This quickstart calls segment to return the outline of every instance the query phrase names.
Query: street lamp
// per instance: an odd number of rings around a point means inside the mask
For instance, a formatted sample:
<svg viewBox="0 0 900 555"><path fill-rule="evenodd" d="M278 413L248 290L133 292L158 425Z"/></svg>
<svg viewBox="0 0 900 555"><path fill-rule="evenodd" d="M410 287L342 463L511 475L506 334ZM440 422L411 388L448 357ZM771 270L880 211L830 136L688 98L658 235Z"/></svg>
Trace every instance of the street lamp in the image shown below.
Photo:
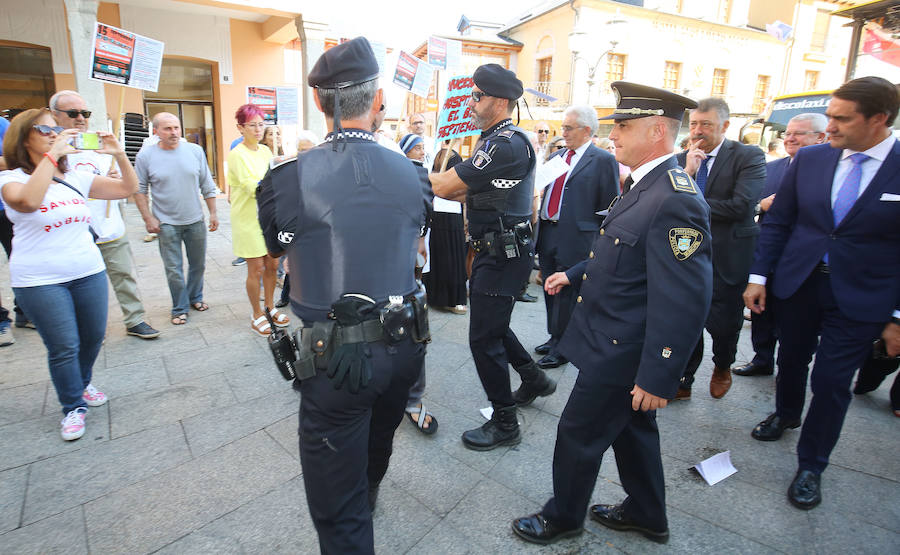
<svg viewBox="0 0 900 555"><path fill-rule="evenodd" d="M605 22L603 28L600 33L609 37L610 47L596 58L596 62L592 64L589 58L579 55L587 49L590 35L582 28L576 28L568 35L570 48L573 55L573 77L575 64L579 59L587 63L588 71L587 82L588 86L587 103L590 105L591 91L595 81L595 75L602 62L607 59L608 55L614 51L619 43L619 39L628 23L626 20L617 17Z"/></svg>

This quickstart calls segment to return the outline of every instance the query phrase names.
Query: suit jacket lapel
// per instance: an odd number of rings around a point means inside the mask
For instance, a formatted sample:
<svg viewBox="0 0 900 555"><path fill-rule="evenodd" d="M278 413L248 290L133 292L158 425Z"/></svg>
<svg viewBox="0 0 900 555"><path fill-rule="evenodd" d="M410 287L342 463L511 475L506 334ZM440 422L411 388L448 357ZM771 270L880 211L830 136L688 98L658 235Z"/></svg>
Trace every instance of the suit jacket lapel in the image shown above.
<svg viewBox="0 0 900 555"><path fill-rule="evenodd" d="M723 169L725 164L733 154L733 141L725 139L717 155L713 160L713 166L709 173L705 188L705 195L703 196L709 197L711 191L717 184L716 179Z"/></svg>
<svg viewBox="0 0 900 555"><path fill-rule="evenodd" d="M893 147L876 174L873 176L872 180L850 209L838 226L839 227L843 226L862 210L864 205L871 201L872 197L876 196L880 197L881 189L886 182L891 178L895 178L900 172L900 142L895 141Z"/></svg>
<svg viewBox="0 0 900 555"><path fill-rule="evenodd" d="M574 176L576 174L587 166L595 155L595 153L591 151L594 147L591 144L586 150L579 160L575 167L571 169L569 173L568 180L571 180Z"/></svg>

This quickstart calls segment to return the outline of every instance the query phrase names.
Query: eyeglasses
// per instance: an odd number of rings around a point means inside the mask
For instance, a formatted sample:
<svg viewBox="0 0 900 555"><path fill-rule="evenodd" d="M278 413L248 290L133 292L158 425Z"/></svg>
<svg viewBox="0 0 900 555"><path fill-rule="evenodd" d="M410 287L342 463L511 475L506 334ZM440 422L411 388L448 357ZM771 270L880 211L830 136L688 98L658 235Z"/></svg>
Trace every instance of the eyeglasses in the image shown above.
<svg viewBox="0 0 900 555"><path fill-rule="evenodd" d="M557 144L552 147L555 150L561 150L567 147L564 146L566 145L558 144Z"/></svg>
<svg viewBox="0 0 900 555"><path fill-rule="evenodd" d="M812 131L805 131L801 132L787 132L783 133L783 137L785 138L796 137L800 137L804 135L814 134L818 134L818 132Z"/></svg>
<svg viewBox="0 0 900 555"><path fill-rule="evenodd" d="M582 128L580 127L579 127L563 125L564 126L561 126L562 131L566 132L570 132L577 129Z"/></svg>
<svg viewBox="0 0 900 555"><path fill-rule="evenodd" d="M539 134L549 134L549 130L545 129L540 129L536 131Z"/></svg>
<svg viewBox="0 0 900 555"><path fill-rule="evenodd" d="M471 94L471 97L476 103L481 101L483 97L490 97L493 96L485 93L486 92L481 91L477 91L473 90Z"/></svg>
<svg viewBox="0 0 900 555"><path fill-rule="evenodd" d="M34 125L33 129L43 136L48 136L52 133L58 134L62 132L65 128L57 126L38 125Z"/></svg>
<svg viewBox="0 0 900 555"><path fill-rule="evenodd" d="M73 119L77 118L80 113L85 119L90 119L92 112L88 110L78 110L72 109L74 110L56 110L54 111L65 113L68 117Z"/></svg>
<svg viewBox="0 0 900 555"><path fill-rule="evenodd" d="M249 123L241 124L243 127L247 127L257 129L261 129L265 127L265 123L263 122L257 122L253 123Z"/></svg>

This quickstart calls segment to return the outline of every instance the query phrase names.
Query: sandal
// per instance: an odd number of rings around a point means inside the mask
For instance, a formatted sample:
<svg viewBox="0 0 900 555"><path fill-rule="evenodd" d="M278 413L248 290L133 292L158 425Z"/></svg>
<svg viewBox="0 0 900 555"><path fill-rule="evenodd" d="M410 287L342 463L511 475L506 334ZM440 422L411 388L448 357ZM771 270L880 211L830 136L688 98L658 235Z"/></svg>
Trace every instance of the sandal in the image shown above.
<svg viewBox="0 0 900 555"><path fill-rule="evenodd" d="M180 314L176 315L173 315L171 319L171 323L174 325L183 325L187 323L187 314Z"/></svg>
<svg viewBox="0 0 900 555"><path fill-rule="evenodd" d="M410 409L406 409L406 414L409 420L414 424L420 432L426 435L433 435L438 430L438 422L435 416L429 412L423 404L419 404L418 411ZM425 421L428 417L432 418L430 422ZM419 416L412 416L415 412ZM429 427L425 427L426 423Z"/></svg>
<svg viewBox="0 0 900 555"><path fill-rule="evenodd" d="M271 327L267 320L266 316L264 315L259 317L254 320L252 320L251 327L257 334L263 337L268 337L271 333Z"/></svg>
<svg viewBox="0 0 900 555"><path fill-rule="evenodd" d="M209 309L209 304L208 306L205 302L199 301L201 302L196 302L191 305L193 309L201 312L205 311Z"/></svg>
<svg viewBox="0 0 900 555"><path fill-rule="evenodd" d="M270 309L270 315L271 315L276 327L286 327L290 325L290 320L288 316L274 309Z"/></svg>

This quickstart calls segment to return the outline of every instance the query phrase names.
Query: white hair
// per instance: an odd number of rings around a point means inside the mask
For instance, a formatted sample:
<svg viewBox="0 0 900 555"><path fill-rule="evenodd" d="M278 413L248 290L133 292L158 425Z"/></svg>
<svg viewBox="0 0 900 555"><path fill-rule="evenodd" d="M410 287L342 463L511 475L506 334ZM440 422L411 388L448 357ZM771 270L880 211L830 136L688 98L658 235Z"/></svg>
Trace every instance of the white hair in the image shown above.
<svg viewBox="0 0 900 555"><path fill-rule="evenodd" d="M825 133L826 131L828 121L826 115L819 113L803 113L791 118L788 122L798 122L809 121L812 132L821 133Z"/></svg>
<svg viewBox="0 0 900 555"><path fill-rule="evenodd" d="M574 105L567 108L564 113L564 118L570 114L575 116L575 120L579 126L590 128L590 135L592 136L596 134L598 127L598 123L596 111L592 107L585 105Z"/></svg>
<svg viewBox="0 0 900 555"><path fill-rule="evenodd" d="M79 98L83 100L83 98L78 92L71 90L61 90L52 95L49 101L49 106L51 110L58 111L58 103L60 99L67 96L71 96Z"/></svg>

